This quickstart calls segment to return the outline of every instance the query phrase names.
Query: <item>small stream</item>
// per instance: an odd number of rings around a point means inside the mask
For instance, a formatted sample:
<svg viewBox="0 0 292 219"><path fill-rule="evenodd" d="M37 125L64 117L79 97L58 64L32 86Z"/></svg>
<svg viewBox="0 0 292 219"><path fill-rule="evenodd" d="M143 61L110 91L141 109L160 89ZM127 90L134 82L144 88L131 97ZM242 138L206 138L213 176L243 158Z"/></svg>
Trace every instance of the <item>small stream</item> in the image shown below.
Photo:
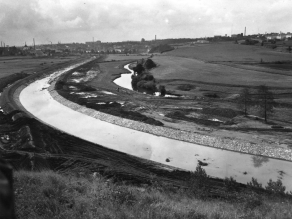
<svg viewBox="0 0 292 219"><path fill-rule="evenodd" d="M133 90L131 83L132 80L131 77L133 75L134 71L129 68L130 64L128 64L124 66L125 69L129 71L129 73L125 73L121 74L121 76L113 81L113 82L121 87L131 90Z"/></svg>
<svg viewBox="0 0 292 219"><path fill-rule="evenodd" d="M124 68L129 71L129 73L125 73L121 74L121 76L113 81L113 82L121 87L131 90L133 90L131 82L132 80L131 76L134 74L134 71L129 68L129 67L131 63L124 66ZM171 95L167 94L163 97L173 98L177 98L180 96ZM156 92L152 95L156 96L160 96L160 92ZM146 94L146 92L140 91L139 92Z"/></svg>

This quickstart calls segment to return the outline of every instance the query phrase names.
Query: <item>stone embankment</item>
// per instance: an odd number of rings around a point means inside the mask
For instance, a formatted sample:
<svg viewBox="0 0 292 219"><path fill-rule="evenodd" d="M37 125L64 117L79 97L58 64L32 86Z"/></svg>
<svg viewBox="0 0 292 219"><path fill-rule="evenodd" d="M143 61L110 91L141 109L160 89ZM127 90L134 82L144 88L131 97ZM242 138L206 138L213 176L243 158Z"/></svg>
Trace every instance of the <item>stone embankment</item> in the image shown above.
<svg viewBox="0 0 292 219"><path fill-rule="evenodd" d="M72 102L59 95L54 89L56 81L55 83L54 81L48 89L48 90L53 98L60 103L74 110L82 113L94 118L117 125L135 130L140 131L159 136L161 136L173 139L197 144L216 148L245 153L256 155L260 155L264 156L292 161L292 150L286 149L284 148L267 146L263 144L253 144L248 142L216 137L205 135L163 127L151 125L115 116L107 114L91 109L85 107Z"/></svg>

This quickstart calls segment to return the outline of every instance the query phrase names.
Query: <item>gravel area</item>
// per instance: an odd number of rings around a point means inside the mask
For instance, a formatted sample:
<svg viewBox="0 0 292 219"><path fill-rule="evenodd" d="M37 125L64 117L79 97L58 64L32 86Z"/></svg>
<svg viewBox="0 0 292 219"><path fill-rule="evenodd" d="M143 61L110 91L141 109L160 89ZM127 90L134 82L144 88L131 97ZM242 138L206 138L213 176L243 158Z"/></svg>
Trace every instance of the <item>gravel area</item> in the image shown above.
<svg viewBox="0 0 292 219"><path fill-rule="evenodd" d="M188 142L202 145L212 147L256 155L260 155L264 156L292 161L292 150L283 148L277 146L273 147L262 144L254 144L240 140L233 140L225 138L222 138L205 135L184 131L163 127L155 126L131 120L122 118L104 113L91 109L81 106L66 99L61 96L54 90L55 82L52 82L48 90L53 98L60 103L74 110L82 113L94 118L124 127L148 133L155 135Z"/></svg>

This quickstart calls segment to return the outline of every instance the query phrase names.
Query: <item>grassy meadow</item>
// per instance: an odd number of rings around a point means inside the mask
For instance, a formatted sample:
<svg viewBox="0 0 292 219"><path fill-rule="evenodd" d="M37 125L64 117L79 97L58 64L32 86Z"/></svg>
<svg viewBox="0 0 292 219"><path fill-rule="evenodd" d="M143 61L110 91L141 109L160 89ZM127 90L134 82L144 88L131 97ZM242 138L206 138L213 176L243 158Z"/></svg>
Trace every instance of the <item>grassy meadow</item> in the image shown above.
<svg viewBox="0 0 292 219"><path fill-rule="evenodd" d="M33 172L17 171L14 176L15 206L17 218L43 219L48 218L52 219L57 218L93 219L98 218L146 218L150 219L163 218L178 218L203 219L212 218L217 219L224 218L228 219L245 218L292 218L292 204L291 199L274 197L248 192L239 195L237 199L226 200L202 198L190 190L170 189L164 187L158 184L151 186L140 187L132 185L127 185L123 182L115 183L99 175L93 176L81 177L74 175L62 175L49 171Z"/></svg>
<svg viewBox="0 0 292 219"><path fill-rule="evenodd" d="M284 53L273 50L272 49L260 46L250 46L244 45L234 44L234 42L225 42L223 43L199 44L195 44L194 46L182 47L178 49L168 52L167 55L182 57L198 59L198 60L218 62L260 62L262 58L263 62L287 61L292 61L292 53Z"/></svg>
<svg viewBox="0 0 292 219"><path fill-rule="evenodd" d="M199 82L207 83L216 85L231 86L257 86L261 84L265 84L272 87L289 88L291 87L292 79L292 71L291 76L285 75L274 74L251 70L247 70L219 64L204 62L191 58L187 57L187 58L171 56L164 56L154 56L153 59L154 62L158 63L158 67L152 70L153 75L158 79L165 80L177 79L182 81Z"/></svg>
<svg viewBox="0 0 292 219"><path fill-rule="evenodd" d="M36 71L44 69L48 67L49 66L66 62L71 60L76 59L76 56L68 57L46 57L38 58L27 56L8 56L10 57L3 56L5 57L0 57L0 78L2 78L10 75L16 73L26 73L30 74L35 72Z"/></svg>
<svg viewBox="0 0 292 219"><path fill-rule="evenodd" d="M129 55L121 54L110 54L106 56L105 61L115 61L132 60L138 60L143 58L146 59L151 55L145 54L147 55L133 54L127 54Z"/></svg>

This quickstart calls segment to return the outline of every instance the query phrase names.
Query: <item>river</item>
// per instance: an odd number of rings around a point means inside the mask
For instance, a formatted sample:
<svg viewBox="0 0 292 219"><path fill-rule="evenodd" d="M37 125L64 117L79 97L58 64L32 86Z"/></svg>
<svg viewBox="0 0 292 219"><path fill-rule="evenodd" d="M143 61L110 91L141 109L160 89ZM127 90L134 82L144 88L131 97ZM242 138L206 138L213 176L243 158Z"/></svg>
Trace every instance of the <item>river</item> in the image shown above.
<svg viewBox="0 0 292 219"><path fill-rule="evenodd" d="M67 71L59 71L52 75L34 82L24 88L20 94L20 101L24 108L40 120L47 124L63 131L69 134L106 147L135 156L183 169L187 170L194 171L199 161L209 164L204 167L208 175L215 177L223 178L232 176L236 181L244 183L250 182L252 177L256 178L261 183L265 186L269 179L276 180L280 178L288 190L292 190L292 162L264 157L246 154L214 148L167 138L123 127L100 120L71 109L54 100L47 89L50 85L49 82L53 80L59 75ZM86 110L91 112L91 108Z"/></svg>

